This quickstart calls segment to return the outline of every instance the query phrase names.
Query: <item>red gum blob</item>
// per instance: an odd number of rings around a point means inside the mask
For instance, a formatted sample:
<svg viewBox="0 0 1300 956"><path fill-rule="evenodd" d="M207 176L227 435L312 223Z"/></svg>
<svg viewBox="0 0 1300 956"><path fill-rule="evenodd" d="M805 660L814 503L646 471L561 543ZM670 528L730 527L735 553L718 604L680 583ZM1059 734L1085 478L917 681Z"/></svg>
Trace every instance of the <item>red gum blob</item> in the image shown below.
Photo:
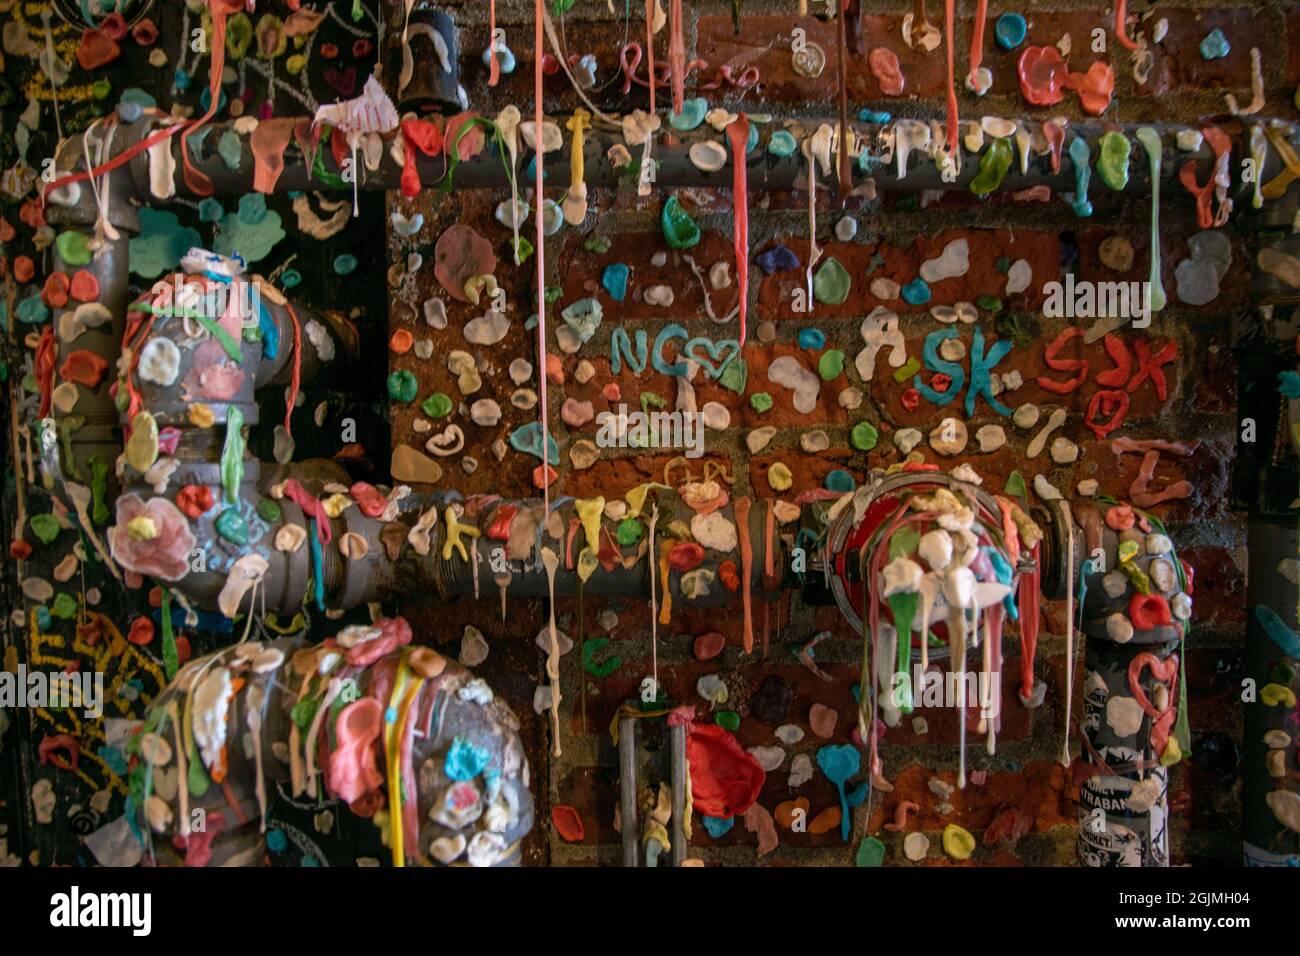
<svg viewBox="0 0 1300 956"><path fill-rule="evenodd" d="M1063 98L1063 88L1069 70L1056 46L1030 46L1023 51L1017 63L1017 69L1022 95L1031 105L1048 106L1058 104Z"/></svg>
<svg viewBox="0 0 1300 956"><path fill-rule="evenodd" d="M719 579L723 585L728 591L733 592L738 590L740 583L740 579L737 567L734 561L729 559L724 561L719 565L718 572Z"/></svg>
<svg viewBox="0 0 1300 956"><path fill-rule="evenodd" d="M138 646L146 646L154 640L155 632L153 623L148 617L140 616L133 621L127 637L129 643Z"/></svg>
<svg viewBox="0 0 1300 956"><path fill-rule="evenodd" d="M39 761L41 765L52 765L63 770L72 770L77 768L80 755L80 745L76 738L68 734L58 734L44 737L38 746ZM65 751L67 756L60 755L59 751Z"/></svg>
<svg viewBox="0 0 1300 956"><path fill-rule="evenodd" d="M387 498L383 495L373 486L364 482L355 482L350 489L350 494L363 514L371 518L378 518L388 506Z"/></svg>
<svg viewBox="0 0 1300 956"><path fill-rule="evenodd" d="M668 562L671 567L681 572L691 571L700 565L704 557L704 550L700 545L694 542L683 542L674 546L670 551L668 557Z"/></svg>
<svg viewBox="0 0 1300 956"><path fill-rule="evenodd" d="M1115 505L1108 509L1105 516L1105 520L1108 527L1115 531L1120 532L1131 529L1135 522L1135 517L1130 505Z"/></svg>
<svg viewBox="0 0 1300 956"><path fill-rule="evenodd" d="M65 380L74 382L90 389L97 387L108 366L107 360L89 350L79 349L70 353L59 371L60 376Z"/></svg>
<svg viewBox="0 0 1300 956"><path fill-rule="evenodd" d="M437 156L443 151L443 139L442 132L430 122L416 119L403 120L401 126L404 148L404 163L401 178L401 190L403 195L409 198L419 194L421 186L416 160L416 150L428 156Z"/></svg>
<svg viewBox="0 0 1300 956"><path fill-rule="evenodd" d="M585 828L581 817L574 807L567 805L555 805L552 809L552 821L556 831L567 843L581 843L585 836Z"/></svg>
<svg viewBox="0 0 1300 956"><path fill-rule="evenodd" d="M208 486L186 485L180 489L176 496L175 503L184 514L191 518L196 519L210 509L214 502L213 494Z"/></svg>
<svg viewBox="0 0 1300 956"><path fill-rule="evenodd" d="M101 22L100 27L104 34L115 41L122 41L127 34L127 27L123 14L115 11L104 18Z"/></svg>
<svg viewBox="0 0 1300 956"><path fill-rule="evenodd" d="M495 512L487 530L487 535L491 540L508 541L510 534L510 529L514 519L518 512L518 506L507 504L498 508Z"/></svg>
<svg viewBox="0 0 1300 956"><path fill-rule="evenodd" d="M152 19L146 18L137 23L132 29L132 37L137 44L146 47L151 46L158 40L158 30Z"/></svg>
<svg viewBox="0 0 1300 956"><path fill-rule="evenodd" d="M725 636L715 631L698 636L694 641L693 652L697 660L704 661L710 660L718 656L725 647Z"/></svg>
<svg viewBox="0 0 1300 956"><path fill-rule="evenodd" d="M206 831L192 830L188 837L177 835L173 838L173 845L176 849L185 851L185 867L206 867L212 858L211 843L223 831L225 824L225 815L218 811L206 814Z"/></svg>
<svg viewBox="0 0 1300 956"><path fill-rule="evenodd" d="M1090 115L1099 115L1105 111L1109 105L1114 92L1115 78L1114 72L1109 63L1102 61L1094 61L1085 73L1067 73L1062 84L1079 94L1083 110Z"/></svg>
<svg viewBox="0 0 1300 956"><path fill-rule="evenodd" d="M42 298L47 305L53 308L62 308L68 304L70 281L65 272L53 272L47 278L42 291Z"/></svg>
<svg viewBox="0 0 1300 956"><path fill-rule="evenodd" d="M879 83L882 94L889 96L899 96L904 92L905 80L897 55L891 50L885 47L877 47L870 52L868 60L871 72Z"/></svg>
<svg viewBox="0 0 1300 956"><path fill-rule="evenodd" d="M83 33L76 52L76 59L83 69L92 71L113 61L121 55L121 49L118 43L102 29L90 29Z"/></svg>
<svg viewBox="0 0 1300 956"><path fill-rule="evenodd" d="M74 274L71 281L70 290L71 297L79 302L90 302L99 299L100 285L96 275L82 268Z"/></svg>

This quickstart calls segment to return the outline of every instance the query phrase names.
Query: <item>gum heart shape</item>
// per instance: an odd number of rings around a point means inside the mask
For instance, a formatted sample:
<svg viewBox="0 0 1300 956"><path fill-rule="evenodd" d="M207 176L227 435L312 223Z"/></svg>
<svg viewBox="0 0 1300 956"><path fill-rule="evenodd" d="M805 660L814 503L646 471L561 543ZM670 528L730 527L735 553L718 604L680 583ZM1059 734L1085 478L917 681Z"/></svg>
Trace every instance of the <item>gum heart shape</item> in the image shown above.
<svg viewBox="0 0 1300 956"><path fill-rule="evenodd" d="M1162 661L1149 651L1136 654L1129 664L1127 675L1129 689L1144 712L1153 718L1151 733L1151 744L1155 753L1163 755L1169 740L1169 734L1175 720L1177 708L1171 703L1163 713L1152 705L1140 683L1143 670L1149 668L1154 678L1168 686L1170 702L1176 699L1179 659L1178 654L1171 654Z"/></svg>
<svg viewBox="0 0 1300 956"><path fill-rule="evenodd" d="M1031 105L1042 106L1056 105L1063 99L1062 89L1066 84L1069 69L1055 46L1026 47L1020 57L1017 67L1022 95Z"/></svg>
<svg viewBox="0 0 1300 956"><path fill-rule="evenodd" d="M701 366L712 379L717 380L731 361L739 355L740 350L739 341L732 339L727 339L716 342L706 337L700 336L689 340L684 350L684 355ZM709 359L703 358L700 353L701 348L708 353ZM719 356L726 352L726 358L719 362Z"/></svg>
<svg viewBox="0 0 1300 956"><path fill-rule="evenodd" d="M323 73L325 81L342 96L347 97L352 95L356 88L357 76L355 67L349 67L343 71L330 66Z"/></svg>
<svg viewBox="0 0 1300 956"><path fill-rule="evenodd" d="M381 786L383 779L377 768L374 745L381 731L383 709L379 701L367 696L347 706L339 713L336 723L337 748L330 754L327 772L327 785L331 793L349 804Z"/></svg>

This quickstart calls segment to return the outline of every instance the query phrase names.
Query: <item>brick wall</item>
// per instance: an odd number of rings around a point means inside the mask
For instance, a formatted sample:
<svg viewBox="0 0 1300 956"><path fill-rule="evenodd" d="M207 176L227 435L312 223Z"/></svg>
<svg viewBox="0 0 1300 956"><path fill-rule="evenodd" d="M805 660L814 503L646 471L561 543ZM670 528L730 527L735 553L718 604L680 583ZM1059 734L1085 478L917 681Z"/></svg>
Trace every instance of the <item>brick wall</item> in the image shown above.
<svg viewBox="0 0 1300 956"><path fill-rule="evenodd" d="M968 421L972 445L956 459L942 458L924 441L916 449L946 467L968 461L995 491L1017 470L1029 481L1040 472L1067 495L1083 479L1097 479L1103 493L1127 498L1141 459L1114 453L1083 424L1097 374L1113 367L1100 341L1065 351L1091 363L1086 382L1069 396L1046 392L1034 379L1069 377L1045 366L1043 349L1071 322L1042 316L1043 285L1072 271L1077 281L1143 280L1149 263L1149 201L1112 194L1093 178L1093 217L1078 220L1066 203L901 192L839 206L830 187L818 193L818 242L853 278L848 301L799 316L789 306L809 249L805 192L768 191L751 176L751 248L756 255L782 242L800 258L800 268L770 276L751 269L748 382L743 395L698 378L697 401L726 405L731 427L709 434L707 458L735 477L731 496L773 497L766 469L780 461L795 475L794 493L820 484L833 467L861 478L904 458L892 439L903 428L933 429L947 414L962 417L961 403L908 410L882 351L873 381L863 382L854 366L863 318L881 303L899 311L909 356L920 358L924 337L939 326L923 308L875 299L868 284L881 276L905 284L953 238L969 240L972 266L965 275L935 283L930 305L982 301L977 324L957 328L968 349L973 330L1016 345L997 372L1020 371L1026 384L1000 400L1044 408L1038 426L1021 430L980 402ZM1229 321L1248 306L1248 250L1232 229L1233 262L1216 299L1198 308L1179 303L1173 274L1197 228L1189 197L1177 194L1162 209L1161 253L1170 304L1147 329L1119 331L1124 346L1177 344L1164 401L1149 380L1136 388L1121 436L1201 441L1191 458L1162 460L1155 485L1191 481L1192 497L1157 507L1196 574L1196 622L1186 659L1194 750L1171 776L1172 852L1175 863L1230 863L1240 853L1236 762L1244 614L1244 531L1226 504L1236 427ZM1036 672L1049 688L1042 708L1025 710L1005 680L1004 729L994 758L971 736L970 767L988 775L941 806L930 782L956 780L956 712L919 710L929 729L918 735L907 720L884 737L884 765L896 789L856 817L853 839L779 829L780 847L762 861L782 865L849 865L865 831L886 842L886 863L900 863L902 834L881 829L904 799L920 805L909 826L932 838L928 864L948 864L937 839L947 823L959 823L978 837L998 813L1013 807L1033 820L1022 840L977 849L972 864L1073 864L1077 790L1058 761L1064 724L1064 604L1046 602ZM704 314L701 286L659 234L660 189L644 200L627 191L593 191L585 224L566 228L547 244L548 286L563 290L549 315L588 295L601 300L605 317L596 337L562 360L564 382L550 389L551 424L564 462L554 495L617 497L643 480L660 480L671 455L607 450L588 471L570 468L567 451L597 427L567 428L558 413L567 398L612 408L603 390L613 381L630 407L647 392L673 406L676 384L655 372L610 374L609 337L616 326L655 332L672 320L699 334L723 334ZM603 680L587 674L583 728L578 650L563 658L563 757L550 758L545 719L530 712L532 688L545 681L543 652L532 643L545 618L539 604L501 614L492 594L450 609L407 609L450 643L468 622L480 626L493 648L481 670L524 715L541 821L555 802L575 806L585 822L586 838L575 846L548 831L533 841L532 860L569 865L617 865L617 762L609 731L612 714L650 671L650 611L643 602L586 600L584 635L610 639L597 658L621 657L622 664ZM796 596L755 614L759 629L770 612L771 639L749 656L741 649L739 600L716 612L678 612L658 633L658 676L671 699L696 705L699 720L712 719L694 685L705 673L722 676L742 717L737 736L744 747L775 745L774 728L747 714L745 701L767 677L780 676L797 692L787 719L806 732L768 779L759 800L770 812L789 801L806 799L810 818L838 803L833 786L819 772L795 790L786 786L793 757L851 739L861 643L834 609L806 607ZM1119 78L1108 120L1182 122L1222 109L1223 91L1250 99L1250 46L1262 49L1268 112L1289 117L1300 66L1300 19L1281 2L1209 9L1200 3L1139 7L1131 12L1169 20L1148 81L1134 80L1130 54L1114 40L1109 11L1069 1L1030 11L1029 44L1052 44L1069 32L1075 70L1106 58ZM490 447L537 413L510 408L512 358L536 359L524 320L531 311L533 266L508 267L509 232L491 217L504 195L460 192L409 201L390 195L390 211L423 212L426 226L410 241L389 236L391 261L418 250L430 263L437 238L450 223L469 223L494 244L511 309L511 333L491 349L469 347L460 328L482 310L448 300L449 326L436 332L422 322L422 301L442 293L427 267L391 289L390 325L432 340L434 360L393 357L420 378L421 395L441 390L458 399L454 378L436 358L457 347L478 355L484 388L506 411L500 426L479 429L455 411L477 471L448 470L448 482L465 491L530 497L533 460L510 450L498 465ZM791 16L797 3L748 0L739 37L732 32L729 3L687 3L688 57L706 60L705 76L732 57L755 53L762 82L744 95L708 93L710 104L786 116L829 116L833 113L834 24ZM900 116L943 117L943 47L928 55L906 50L897 33L907 3L874 4L864 24L868 43L898 50L908 84L901 98L881 98L878 84L862 62L849 67L850 112L865 104ZM478 59L488 32L478 3L458 9L464 80L474 109L491 116L506 103L531 104L531 5L500 0L497 15L520 64L493 92ZM562 25L570 53L598 56L598 105L624 111L645 105L644 89L619 97L616 51L625 27L602 3L579 0ZM990 9L984 59L995 80L983 101L960 89L961 116L1081 116L1073 96L1052 111L1034 110L1019 98L1013 54L998 49L991 34L997 15L1018 8L995 2ZM813 371L823 351L844 351L844 372L822 386L816 410L803 416L764 372L775 357L788 354ZM693 189L675 193L705 232L692 254L702 267L730 259L731 193ZM711 863L755 864L757 838L740 823L716 840L697 826L690 853ZM1026 445L1058 406L1069 413L1060 431L1081 449L1072 466L1026 456ZM789 68L788 36L798 24L831 58L821 80L800 79ZM816 656L833 680L823 682L791 656L791 648L823 629L833 632ZM1100 262L1099 244L1115 234L1132 242L1133 267L1121 275ZM602 269L613 262L631 267L630 297L618 304L599 286ZM413 408L394 407L392 444L423 445ZM994 454L974 453L975 429L994 422L1005 427L1010 442ZM1230 56L1206 63L1195 46L1216 25L1231 39ZM807 716L814 703L835 709L839 717L829 742L811 732ZM727 636L723 655L702 663L691 652L695 637L711 630ZM547 113L571 112L576 100L559 76L547 79ZM1027 259L1034 277L1025 292L1005 295L1007 264ZM850 445L849 430L863 420L881 430L878 446L865 454ZM959 3L958 74L964 71L973 4ZM776 436L761 454L750 456L744 436L759 426L776 426ZM676 292L670 310L633 300L659 282ZM809 455L798 442L810 428L827 432L830 449ZM556 607L562 630L577 635L576 603L562 598ZM801 349L796 335L810 325L827 335L824 349ZM838 242L831 230L842 216L855 216L859 229L851 242ZM852 411L836 400L844 389L860 389L865 401ZM1106 28L1107 53L1089 52L1092 28ZM758 390L770 392L775 405L761 413L749 401ZM1019 667L1013 631L1007 642L1006 674ZM723 314L735 301L735 287L714 293ZM644 39L643 15L634 10L630 35ZM574 377L581 360L595 369L585 385ZM612 609L618 623L606 631L597 616ZM587 242L596 235L610 240L603 253Z"/></svg>

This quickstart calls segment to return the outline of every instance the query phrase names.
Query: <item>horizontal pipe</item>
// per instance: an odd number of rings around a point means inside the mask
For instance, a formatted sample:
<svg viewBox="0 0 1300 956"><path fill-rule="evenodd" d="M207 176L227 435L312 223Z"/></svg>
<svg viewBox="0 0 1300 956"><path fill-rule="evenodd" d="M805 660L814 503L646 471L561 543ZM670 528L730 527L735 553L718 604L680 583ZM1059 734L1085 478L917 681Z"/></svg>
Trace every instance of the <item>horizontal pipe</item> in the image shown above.
<svg viewBox="0 0 1300 956"><path fill-rule="evenodd" d="M866 170L853 163L854 187L871 180L881 190L967 190L978 172L981 155L963 150L957 177L945 181L933 160L920 149L910 152L905 175L900 178L886 148L896 124L849 123L855 137L874 159ZM1200 182L1209 176L1214 164L1213 153L1204 142L1195 152L1178 149L1175 134L1190 127L1164 124L1071 124L1066 127L1066 140L1080 134L1093 146L1104 131L1120 131L1130 140L1130 176L1124 194L1145 195L1151 191L1146 156L1134 133L1145 125L1156 129L1164 143L1160 176L1168 197L1186 194L1177 181L1179 169L1190 160L1196 162ZM731 161L711 173L697 168L690 159L690 147L708 141L724 143L723 135L706 126L685 133L665 126L656 135L653 153L657 188L732 188ZM235 122L210 124L194 167L209 178L217 195L243 194L254 190L255 161L248 134L237 133ZM788 126L779 120L753 124L760 131L756 147L747 156L752 188L772 190L807 188L807 162L800 149L783 158L766 150L772 133ZM582 146L587 187L614 187L630 184L625 170L616 169L608 157L608 150L621 145L637 160L643 147L626 145L622 133L594 127L586 132ZM1065 193L1075 190L1074 164L1064 150L1056 172L1047 153L1032 155L1026 174L1019 173L1019 155L999 188L1003 194L1041 185ZM509 188L508 167L490 144L455 167L454 182L458 188ZM284 152L284 168L275 185L275 192L340 189L338 184L316 178L299 148L291 142ZM387 134L377 170L366 170L358 156L359 189L398 190L403 169L390 150L396 132ZM548 187L565 190L571 183L572 136L566 133L562 148L545 153L544 166ZM415 158L422 185L427 189L447 180L446 156ZM135 196L142 202L151 202L148 155L139 153L129 164ZM154 130L150 119L142 119L113 139L118 153ZM60 171L83 167L80 137L73 137L60 149ZM235 136L241 148L238 166L233 170L214 148L229 132ZM789 121L800 142L823 125L838 129L835 118ZM179 136L168 141L175 165L174 184L176 195L189 195L181 172ZM523 173L533 153L521 140L514 174L521 189L530 178ZM325 141L321 143L321 162L328 175L342 176ZM1262 176L1267 181L1283 167L1271 149ZM1234 136L1234 170L1245 154L1239 136ZM1042 147L1041 124L1029 122L1037 146ZM1245 195L1252 187L1237 182L1234 192ZM568 116L550 118L564 130ZM824 185L832 176L818 175Z"/></svg>

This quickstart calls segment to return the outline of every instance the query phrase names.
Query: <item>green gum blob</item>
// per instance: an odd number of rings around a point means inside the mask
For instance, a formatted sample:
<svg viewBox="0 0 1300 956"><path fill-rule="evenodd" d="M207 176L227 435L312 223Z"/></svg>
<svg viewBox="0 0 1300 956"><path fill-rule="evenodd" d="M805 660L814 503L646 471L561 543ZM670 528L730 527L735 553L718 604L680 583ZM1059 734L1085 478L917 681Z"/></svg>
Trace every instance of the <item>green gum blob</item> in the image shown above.
<svg viewBox="0 0 1300 956"><path fill-rule="evenodd" d="M699 242L701 235L698 225L685 210L675 196L670 196L664 203L661 216L661 225L666 242L672 249L684 249L693 247Z"/></svg>
<svg viewBox="0 0 1300 956"><path fill-rule="evenodd" d="M977 196L986 196L999 188L1011 166L1013 155L1012 139L1006 137L994 138L980 158L978 172L969 185L970 191Z"/></svg>
<svg viewBox="0 0 1300 956"><path fill-rule="evenodd" d="M1108 131L1101 136L1099 142L1099 154L1096 167L1100 179L1112 191L1121 191L1127 186L1129 177L1130 143L1122 133L1115 131Z"/></svg>

